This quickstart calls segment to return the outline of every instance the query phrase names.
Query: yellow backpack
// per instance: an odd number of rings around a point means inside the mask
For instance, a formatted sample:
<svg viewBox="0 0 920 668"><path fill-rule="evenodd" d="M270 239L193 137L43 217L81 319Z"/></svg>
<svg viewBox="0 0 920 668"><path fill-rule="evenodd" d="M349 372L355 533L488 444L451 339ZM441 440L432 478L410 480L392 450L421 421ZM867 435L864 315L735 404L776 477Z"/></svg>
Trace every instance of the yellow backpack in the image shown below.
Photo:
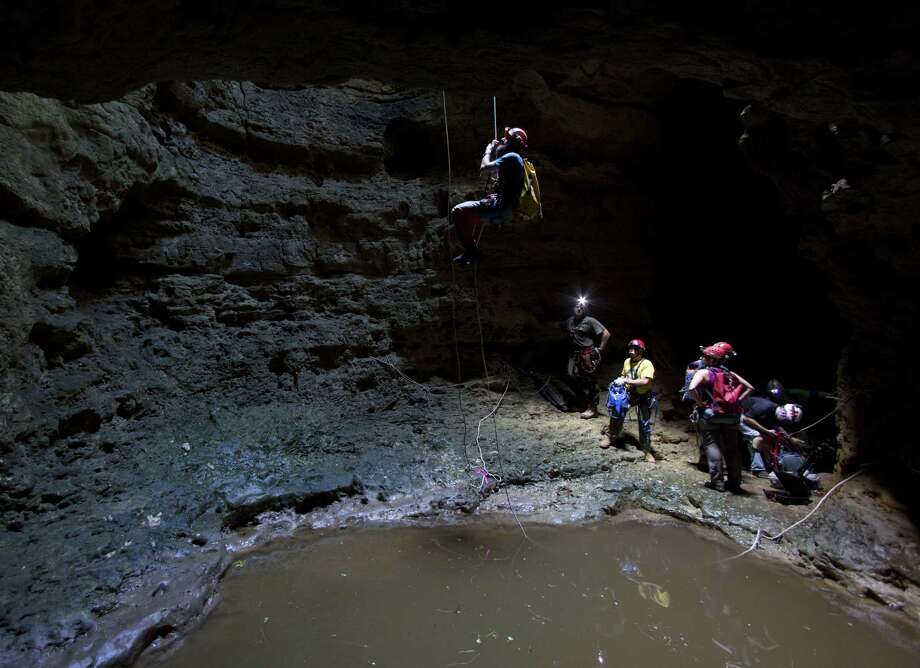
<svg viewBox="0 0 920 668"><path fill-rule="evenodd" d="M539 220L542 219L542 206L541 201L540 188L535 168L531 162L525 158L524 161L524 185L518 202L517 213L520 219L527 221Z"/></svg>

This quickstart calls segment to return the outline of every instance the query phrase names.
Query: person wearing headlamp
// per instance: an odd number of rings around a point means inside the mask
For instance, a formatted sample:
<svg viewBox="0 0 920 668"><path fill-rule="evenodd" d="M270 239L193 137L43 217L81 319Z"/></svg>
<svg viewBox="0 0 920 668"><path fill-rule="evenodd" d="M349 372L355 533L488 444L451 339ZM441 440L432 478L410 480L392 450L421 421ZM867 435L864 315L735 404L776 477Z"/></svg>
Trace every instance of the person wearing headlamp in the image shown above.
<svg viewBox="0 0 920 668"><path fill-rule="evenodd" d="M580 393L586 407L580 416L583 420L598 417L597 405L598 401L597 371L602 358L602 354L609 341L610 333L598 320L588 315L588 301L586 297L579 297L574 307L572 316L562 323L562 327L571 337L572 348L568 363L568 375Z"/></svg>

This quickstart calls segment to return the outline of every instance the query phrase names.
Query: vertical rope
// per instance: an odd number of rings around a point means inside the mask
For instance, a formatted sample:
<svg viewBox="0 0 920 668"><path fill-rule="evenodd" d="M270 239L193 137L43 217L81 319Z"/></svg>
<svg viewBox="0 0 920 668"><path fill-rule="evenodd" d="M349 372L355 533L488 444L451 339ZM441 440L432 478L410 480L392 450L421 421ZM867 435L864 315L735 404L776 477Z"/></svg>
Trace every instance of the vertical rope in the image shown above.
<svg viewBox="0 0 920 668"><path fill-rule="evenodd" d="M493 131L494 139L497 140L497 105L496 96L493 96Z"/></svg>
<svg viewBox="0 0 920 668"><path fill-rule="evenodd" d="M474 291L477 322L480 341L481 357L485 377L488 386L490 383L489 372L486 359L484 347L484 338L480 310L480 302L478 288L478 262L473 262L474 287Z"/></svg>
<svg viewBox="0 0 920 668"><path fill-rule="evenodd" d="M467 437L467 423L463 405L462 370L459 346L456 312L456 294L458 289L455 272L454 263L451 256L451 223L450 219L452 186L452 169L446 97L446 91L442 89L442 99L446 144L448 171L447 209L448 227L447 243L447 260L450 267L452 285L451 296L453 338L454 343L457 371L457 390L458 410L463 424L462 437L464 461L469 465L469 455Z"/></svg>
<svg viewBox="0 0 920 668"><path fill-rule="evenodd" d="M456 299L457 285L454 264L450 255L450 201L452 189L452 173L450 155L450 147L446 99L446 91L442 90L442 100L448 163L448 250L448 260L451 267L452 292L451 297L454 341L458 379L458 405L463 421L464 456L469 464L469 455L467 439L467 425L462 400L462 373L456 317ZM480 347L487 388L490 384L490 378L485 354L478 288L478 266L474 262L474 292L477 322L480 340ZM499 469L504 480L504 467L495 414L498 410L508 390L509 381L501 398L489 416L480 420L477 430L477 447L479 447L479 433L483 420L492 417L496 450L499 456ZM506 483L504 489L508 505L525 539L529 538L512 504ZM493 125L494 135L497 140L497 126L496 99L493 95ZM485 472L483 479L483 485L489 473L480 448L480 461ZM483 225L481 224L479 234L481 239Z"/></svg>
<svg viewBox="0 0 920 668"><path fill-rule="evenodd" d="M503 487L509 509L514 517L525 539L529 538L512 504L504 467L504 461L497 425L496 413L508 389L509 381L502 396L491 415L495 445L498 456L499 469L501 480L505 483ZM484 348L484 339L480 309L480 304L478 288L478 263L474 263L473 267L474 281L474 289L477 321L480 340L481 355L486 382L486 387L489 388L491 384ZM480 457L483 467L487 468L480 449Z"/></svg>

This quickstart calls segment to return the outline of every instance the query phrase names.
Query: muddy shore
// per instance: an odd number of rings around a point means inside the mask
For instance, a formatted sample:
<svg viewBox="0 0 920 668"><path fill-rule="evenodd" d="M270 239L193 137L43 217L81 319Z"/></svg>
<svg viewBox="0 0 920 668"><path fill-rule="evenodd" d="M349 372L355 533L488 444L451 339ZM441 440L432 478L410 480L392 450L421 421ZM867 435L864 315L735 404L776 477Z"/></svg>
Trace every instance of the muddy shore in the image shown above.
<svg viewBox="0 0 920 668"><path fill-rule="evenodd" d="M538 398L521 378L503 399L495 421L500 441L496 449L492 420L483 421L480 444L489 469L504 470L504 482L490 493L481 493L470 469L479 454L474 442L478 421L494 408L502 393L479 382L466 387L463 394L468 440L468 460L462 455L456 390L403 386L399 405L371 431L386 458L352 460L347 481L332 481L323 492L314 486L308 495L289 488L253 490L225 510L223 521L197 535L183 537L189 549L148 561L140 573L123 578L105 613L97 615L71 645L5 654L4 664L107 666L133 663L143 652L159 651L195 628L218 601L221 577L231 568L243 566L247 552L297 531L400 523L503 522L572 523L606 517L666 516L736 541L739 553L750 547L758 531L773 535L802 517L815 505L795 507L767 502L761 491L766 482L744 475L745 497L718 493L701 487L706 476L692 465L696 447L682 420L658 419L653 443L661 461L648 465L633 445L601 451L597 446L602 420L579 420L576 414L562 414ZM920 623L920 574L917 531L894 501L881 491L870 471L842 486L811 519L776 542L762 539L753 558L774 558L793 565L805 576L833 581L869 606L886 608L895 617ZM839 479L825 473L821 486L826 491ZM400 432L403 440L384 443ZM363 424L366 430L376 423L371 419Z"/></svg>

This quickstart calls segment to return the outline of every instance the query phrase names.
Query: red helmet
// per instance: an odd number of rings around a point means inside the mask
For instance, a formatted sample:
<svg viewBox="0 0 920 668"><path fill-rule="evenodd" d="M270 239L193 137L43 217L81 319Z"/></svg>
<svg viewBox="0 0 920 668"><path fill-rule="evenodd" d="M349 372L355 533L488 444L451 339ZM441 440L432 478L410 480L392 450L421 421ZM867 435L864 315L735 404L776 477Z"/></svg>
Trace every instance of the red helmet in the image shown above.
<svg viewBox="0 0 920 668"><path fill-rule="evenodd" d="M627 344L627 349L633 348L637 348L643 352L647 351L646 350L646 346L644 342L640 339L633 339Z"/></svg>
<svg viewBox="0 0 920 668"><path fill-rule="evenodd" d="M733 356L735 352L732 346L725 342L717 342L717 343L702 349L702 354L717 359L723 359L729 356Z"/></svg>
<svg viewBox="0 0 920 668"><path fill-rule="evenodd" d="M504 130L504 137L509 140L513 139L518 141L524 149L528 147L528 138L526 132L521 128L516 127L512 128L506 127Z"/></svg>

